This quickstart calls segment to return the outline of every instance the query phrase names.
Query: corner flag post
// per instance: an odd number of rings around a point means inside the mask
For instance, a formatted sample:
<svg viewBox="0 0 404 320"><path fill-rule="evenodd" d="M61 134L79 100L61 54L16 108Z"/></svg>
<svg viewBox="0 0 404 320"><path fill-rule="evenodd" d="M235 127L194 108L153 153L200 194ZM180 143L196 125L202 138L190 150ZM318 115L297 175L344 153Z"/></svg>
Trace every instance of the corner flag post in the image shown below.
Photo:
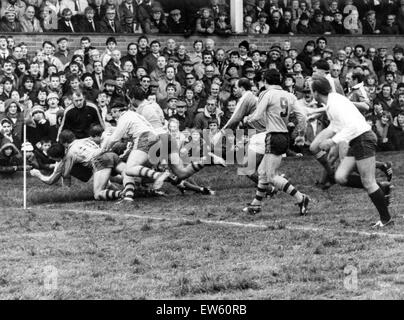
<svg viewBox="0 0 404 320"><path fill-rule="evenodd" d="M26 210L27 208L27 171L26 167L27 163L26 156L26 147L25 147L24 148L23 153L23 209ZM24 145L25 146L26 143L26 124L24 121L23 132L23 137Z"/></svg>

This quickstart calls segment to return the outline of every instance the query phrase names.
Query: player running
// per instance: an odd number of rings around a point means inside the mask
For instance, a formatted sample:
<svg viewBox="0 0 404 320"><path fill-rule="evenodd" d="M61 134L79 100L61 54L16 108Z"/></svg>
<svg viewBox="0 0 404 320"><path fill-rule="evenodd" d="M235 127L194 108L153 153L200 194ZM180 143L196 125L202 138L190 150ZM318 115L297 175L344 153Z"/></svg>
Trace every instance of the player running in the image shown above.
<svg viewBox="0 0 404 320"><path fill-rule="evenodd" d="M342 142L349 143L349 148L347 154L341 161L335 174L335 179L337 183L355 188L365 188L368 194L378 211L381 219L372 225L373 228L381 228L394 223L389 213L388 207L390 200L391 186L389 182L377 183L375 176L375 158L377 142L377 138L370 126L360 112L351 101L344 96L337 93L333 93L330 85L326 78L322 77L314 77L311 85L315 100L321 105L325 106L321 111L325 111L330 121L328 131L333 133L332 138L328 137L319 144L320 149L327 151L334 146ZM356 165L359 174L351 174Z"/></svg>
<svg viewBox="0 0 404 320"><path fill-rule="evenodd" d="M301 144L304 140L304 135L306 124L305 112L297 105L297 99L294 95L283 90L281 86L281 74L276 70L268 70L264 77L264 82L266 90L260 94L257 109L247 122L251 123L260 119L265 119L266 123L265 155L263 160L258 169L259 179L255 198L243 211L247 212L251 214L256 214L262 210L262 201L270 184L294 197L298 202L301 215L307 215L308 205L310 200L308 196L298 191L288 180L281 176L277 172L282 160L282 155L289 149L289 133L287 125L289 121L290 112L294 112L298 121L298 129L299 135L296 139L296 143Z"/></svg>
<svg viewBox="0 0 404 320"><path fill-rule="evenodd" d="M118 155L112 152L104 152L100 147L101 137L104 130L101 126L97 125L91 127L89 131L90 137L88 138L75 140L74 134L68 130L62 131L59 137L60 143L52 146L48 151L49 157L58 162L59 162L51 176L45 176L41 174L39 170L30 170L31 175L38 178L43 182L51 185L56 183L62 176L66 185L70 186L71 182L71 175L73 167L78 164L93 170L93 182L94 198L97 200L115 200L120 198L121 192L107 188L111 175L115 173L121 174L125 171L126 164L119 159Z"/></svg>

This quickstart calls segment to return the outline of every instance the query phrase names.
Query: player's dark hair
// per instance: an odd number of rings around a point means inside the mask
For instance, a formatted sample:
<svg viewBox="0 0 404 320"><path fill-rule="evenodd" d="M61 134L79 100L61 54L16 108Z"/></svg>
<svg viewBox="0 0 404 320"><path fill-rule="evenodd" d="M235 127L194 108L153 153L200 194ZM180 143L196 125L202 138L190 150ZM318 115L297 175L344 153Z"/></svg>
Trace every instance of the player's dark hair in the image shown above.
<svg viewBox="0 0 404 320"><path fill-rule="evenodd" d="M251 81L249 79L245 78L240 78L238 81L238 86L243 88L247 91L251 90Z"/></svg>
<svg viewBox="0 0 404 320"><path fill-rule="evenodd" d="M318 92L319 94L327 96L328 94L332 92L332 88L329 82L325 77L319 76L313 76L312 79L312 91L314 92Z"/></svg>
<svg viewBox="0 0 404 320"><path fill-rule="evenodd" d="M330 66L328 62L326 60L322 59L321 59L317 61L313 64L312 68L313 67L317 67L319 69L323 70L328 71L330 70Z"/></svg>
<svg viewBox="0 0 404 320"><path fill-rule="evenodd" d="M270 69L265 73L264 78L268 85L281 85L282 82L281 75L278 71L274 69Z"/></svg>
<svg viewBox="0 0 404 320"><path fill-rule="evenodd" d="M67 143L69 144L73 142L76 138L73 132L69 130L64 130L60 133L59 138L59 143L62 144Z"/></svg>
<svg viewBox="0 0 404 320"><path fill-rule="evenodd" d="M352 74L352 79L358 81L356 82L360 83L364 81L364 75L362 73L356 72Z"/></svg>
<svg viewBox="0 0 404 320"><path fill-rule="evenodd" d="M89 136L93 138L95 137L99 137L103 134L104 130L101 125L92 125L89 130Z"/></svg>
<svg viewBox="0 0 404 320"><path fill-rule="evenodd" d="M56 143L51 146L47 152L48 156L55 159L60 159L64 157L65 155L65 148L62 144L58 143Z"/></svg>
<svg viewBox="0 0 404 320"><path fill-rule="evenodd" d="M40 141L41 144L47 143L51 143L52 141L52 139L50 137L46 136L45 136L41 138Z"/></svg>

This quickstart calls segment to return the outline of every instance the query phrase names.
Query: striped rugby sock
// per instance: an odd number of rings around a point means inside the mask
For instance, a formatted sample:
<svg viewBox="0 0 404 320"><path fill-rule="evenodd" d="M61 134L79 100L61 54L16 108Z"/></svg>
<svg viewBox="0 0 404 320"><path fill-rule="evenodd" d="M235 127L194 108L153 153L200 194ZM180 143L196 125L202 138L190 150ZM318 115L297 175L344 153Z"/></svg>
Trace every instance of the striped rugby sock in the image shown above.
<svg viewBox="0 0 404 320"><path fill-rule="evenodd" d="M161 172L156 172L156 171L151 169L144 166L137 166L133 169L134 171L134 175L137 176L145 178L149 178L153 180L156 180L161 174Z"/></svg>
<svg viewBox="0 0 404 320"><path fill-rule="evenodd" d="M129 182L125 184L123 193L125 198L134 198L135 184L133 182Z"/></svg>
<svg viewBox="0 0 404 320"><path fill-rule="evenodd" d="M204 164L200 162L191 162L191 164L192 168L195 173L200 171L201 170L205 167L205 164Z"/></svg>
<svg viewBox="0 0 404 320"><path fill-rule="evenodd" d="M269 184L269 183L258 182L257 190L256 191L256 195L252 203L250 204L255 205L261 205L263 199L266 195L266 192L268 188Z"/></svg>
<svg viewBox="0 0 404 320"><path fill-rule="evenodd" d="M98 197L98 200L102 200L109 201L119 199L121 193L120 191L116 191L108 189L101 191Z"/></svg>
<svg viewBox="0 0 404 320"><path fill-rule="evenodd" d="M292 196L300 203L303 201L303 196L288 180L283 177L279 176L275 176L274 179L274 184L277 189L285 192Z"/></svg>

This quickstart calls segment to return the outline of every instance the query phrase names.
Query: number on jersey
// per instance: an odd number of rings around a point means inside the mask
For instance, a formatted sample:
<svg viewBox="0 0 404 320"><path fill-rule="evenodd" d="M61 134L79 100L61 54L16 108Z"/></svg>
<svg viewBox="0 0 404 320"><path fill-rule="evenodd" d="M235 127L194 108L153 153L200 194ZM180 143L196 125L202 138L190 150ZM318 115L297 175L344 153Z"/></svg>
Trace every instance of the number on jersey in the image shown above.
<svg viewBox="0 0 404 320"><path fill-rule="evenodd" d="M281 98L280 101L281 106L282 110L280 113L280 116L284 118L288 116L288 107L289 109L288 100L285 98Z"/></svg>

